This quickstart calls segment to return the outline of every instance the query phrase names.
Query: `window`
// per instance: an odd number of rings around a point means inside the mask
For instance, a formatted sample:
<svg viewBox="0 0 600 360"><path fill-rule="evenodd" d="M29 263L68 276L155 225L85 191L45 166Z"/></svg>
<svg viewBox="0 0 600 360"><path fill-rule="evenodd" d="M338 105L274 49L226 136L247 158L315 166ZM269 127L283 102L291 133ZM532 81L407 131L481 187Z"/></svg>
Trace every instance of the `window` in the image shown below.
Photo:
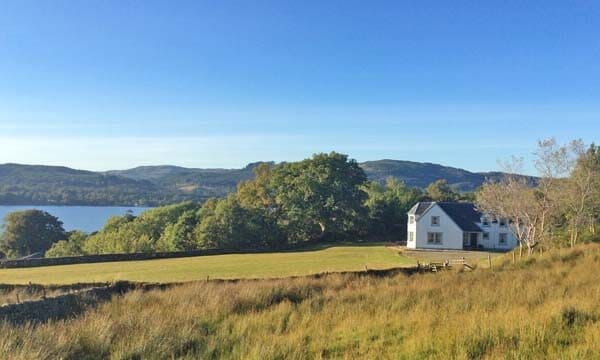
<svg viewBox="0 0 600 360"><path fill-rule="evenodd" d="M428 244L432 244L439 245L443 243L443 233L431 232L429 232L428 235L428 241L427 239Z"/></svg>
<svg viewBox="0 0 600 360"><path fill-rule="evenodd" d="M415 220L415 217L411 215L410 217L409 215L409 224L414 224Z"/></svg>
<svg viewBox="0 0 600 360"><path fill-rule="evenodd" d="M500 233L499 236L499 244L503 244L503 245L507 244L507 233Z"/></svg>
<svg viewBox="0 0 600 360"><path fill-rule="evenodd" d="M484 232L482 236L482 239L485 240L489 240L490 236L491 235L487 232Z"/></svg>
<svg viewBox="0 0 600 360"><path fill-rule="evenodd" d="M482 225L486 227L490 226L490 221L488 217L487 216L483 216L485 217L482 217Z"/></svg>
<svg viewBox="0 0 600 360"><path fill-rule="evenodd" d="M431 219L431 226L439 226L440 224L440 217L438 216L432 216Z"/></svg>
<svg viewBox="0 0 600 360"><path fill-rule="evenodd" d="M507 223L506 219L501 218L499 221L499 225L500 227L504 227L508 224Z"/></svg>
<svg viewBox="0 0 600 360"><path fill-rule="evenodd" d="M413 242L414 240L414 232L410 232L408 233L409 237L408 235L408 240L409 242Z"/></svg>

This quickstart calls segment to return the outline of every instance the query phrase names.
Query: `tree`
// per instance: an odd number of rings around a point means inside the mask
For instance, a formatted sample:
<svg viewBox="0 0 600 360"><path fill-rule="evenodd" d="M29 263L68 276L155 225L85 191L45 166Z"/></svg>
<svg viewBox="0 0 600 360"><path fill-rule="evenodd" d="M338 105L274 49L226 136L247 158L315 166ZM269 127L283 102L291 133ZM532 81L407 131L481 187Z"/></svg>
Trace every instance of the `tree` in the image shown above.
<svg viewBox="0 0 600 360"><path fill-rule="evenodd" d="M124 253L141 252L172 251L180 249L179 246L186 248L191 242L190 234L184 234L185 231L193 231L196 226L189 226L189 212L198 211L199 205L191 202L185 202L178 204L170 205L149 210L136 217L127 214L121 217L114 217L109 220L101 231L89 237L83 247L84 252L92 254L105 253Z"/></svg>
<svg viewBox="0 0 600 360"><path fill-rule="evenodd" d="M349 233L358 231L365 222L366 214L364 202L368 196L362 188L367 179L365 173L355 160L349 160L347 156L333 152L329 154L316 154L312 158L299 162L282 164L273 169L273 177L271 183L273 193L275 197L275 204L281 214L279 220L281 224L285 225L288 240L292 242L309 241L318 241L328 238L333 239Z"/></svg>
<svg viewBox="0 0 600 360"><path fill-rule="evenodd" d="M38 210L27 210L8 214L5 218L4 223L4 231L1 237L1 243L4 250L9 257L20 257L39 252L45 253L54 243L67 238L62 222L55 217L46 212Z"/></svg>
<svg viewBox="0 0 600 360"><path fill-rule="evenodd" d="M366 225L366 211L364 203L367 197L362 185L366 184L366 176L355 160L349 160L347 156L333 152L329 154L316 154L312 158L299 162L281 164L271 167L265 165L255 168L256 179L240 184L236 196L240 206L250 211L257 217L254 223L262 223L282 236L282 240L278 242L296 243L306 241L318 241L337 238L352 233L356 233Z"/></svg>
<svg viewBox="0 0 600 360"><path fill-rule="evenodd" d="M202 219L196 232L203 247L210 248L243 249L266 248L264 247L276 248L283 238L280 234L277 226L271 219L265 216L265 212L257 208L251 209L243 207L238 200L235 194L231 194L226 198L206 204L202 212Z"/></svg>
<svg viewBox="0 0 600 360"><path fill-rule="evenodd" d="M273 169L270 165L265 163L257 166L254 170L255 179L242 182L238 185L237 192L237 198L240 202L241 205L247 208L262 208L272 213L276 211L275 188L272 183L273 177Z"/></svg>
<svg viewBox="0 0 600 360"><path fill-rule="evenodd" d="M194 231L199 222L199 217L196 210L187 210L178 218L176 223L167 225L157 243L157 251L184 251L198 249L199 245L196 237Z"/></svg>
<svg viewBox="0 0 600 360"><path fill-rule="evenodd" d="M506 219L519 244L520 250L519 256L522 257L524 247L526 246L528 250L528 254L531 254L538 243L538 231L541 218L537 204L535 190L529 186L524 179L513 176L508 176L500 182L489 182L483 185L477 193L476 204L478 209L487 214L500 218Z"/></svg>
<svg viewBox="0 0 600 360"><path fill-rule="evenodd" d="M402 236L406 235L407 218L406 214L414 204L422 200L423 196L422 191L416 188L409 188L401 181L394 178L388 178L385 184L381 184L377 182L371 182L365 188L369 198L365 202L369 215L369 224L368 231L370 235L383 236Z"/></svg>
<svg viewBox="0 0 600 360"><path fill-rule="evenodd" d="M483 212L496 217L506 219L519 244L519 256L522 257L524 247L527 247L528 255L532 254L534 249L539 243L541 236L540 229L543 225L543 200L538 189L532 187L524 177L517 175L522 169L522 159L513 157L511 162L502 164L506 175L500 182L488 181L476 193L476 206Z"/></svg>
<svg viewBox="0 0 600 360"><path fill-rule="evenodd" d="M570 147L571 151L574 155L573 167L570 175L567 181L565 181L561 190L563 202L566 209L566 216L569 222L570 244L573 247L578 242L581 231L589 225L594 232L595 226L595 222L600 203L600 148L593 144L586 149L585 145L579 140L571 143Z"/></svg>
<svg viewBox="0 0 600 360"><path fill-rule="evenodd" d="M459 194L455 192L445 179L441 179L432 183L427 187L425 191L425 195L429 200L434 201L454 201L459 198Z"/></svg>
<svg viewBox="0 0 600 360"><path fill-rule="evenodd" d="M85 251L83 249L85 243L88 237L86 233L79 231L73 231L68 234L68 240L61 240L53 244L53 246L46 252L45 257L59 257L78 256L85 255Z"/></svg>
<svg viewBox="0 0 600 360"><path fill-rule="evenodd" d="M539 237L543 240L549 240L552 234L552 230L556 227L557 220L565 214L561 214L562 192L572 166L569 150L567 146L560 146L554 138L538 140L538 149L534 152L535 158L534 163L539 175L535 196L540 209L540 222Z"/></svg>

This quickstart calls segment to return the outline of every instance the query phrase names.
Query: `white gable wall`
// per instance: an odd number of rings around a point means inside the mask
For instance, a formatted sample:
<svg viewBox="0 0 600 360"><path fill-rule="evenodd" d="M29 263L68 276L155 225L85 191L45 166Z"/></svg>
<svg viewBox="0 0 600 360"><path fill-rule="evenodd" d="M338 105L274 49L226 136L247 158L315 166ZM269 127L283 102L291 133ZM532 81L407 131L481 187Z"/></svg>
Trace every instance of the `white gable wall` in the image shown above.
<svg viewBox="0 0 600 360"><path fill-rule="evenodd" d="M414 224L408 224L408 236L407 247L411 248L450 249L463 249L463 232L445 212L436 204L422 215L417 217ZM436 244L428 243L428 232L437 233L442 233L442 244ZM440 218L439 226L431 226L431 218L436 216ZM411 237L410 232L414 232L414 241L410 241Z"/></svg>

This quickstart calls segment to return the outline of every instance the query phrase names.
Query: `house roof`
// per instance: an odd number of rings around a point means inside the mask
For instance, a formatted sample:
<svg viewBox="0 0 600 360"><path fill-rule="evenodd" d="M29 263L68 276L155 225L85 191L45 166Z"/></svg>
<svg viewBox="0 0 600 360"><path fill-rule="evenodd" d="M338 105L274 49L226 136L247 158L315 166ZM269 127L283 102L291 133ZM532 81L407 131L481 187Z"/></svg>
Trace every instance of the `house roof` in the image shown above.
<svg viewBox="0 0 600 360"><path fill-rule="evenodd" d="M445 202L419 202L409 211L409 215L421 215L427 212L432 207L437 204L463 231L470 232L482 232L482 229L476 224L481 221L482 213L478 211L473 203Z"/></svg>
<svg viewBox="0 0 600 360"><path fill-rule="evenodd" d="M410 215L421 215L427 211L431 206L435 204L435 202L419 202L410 209L408 213Z"/></svg>

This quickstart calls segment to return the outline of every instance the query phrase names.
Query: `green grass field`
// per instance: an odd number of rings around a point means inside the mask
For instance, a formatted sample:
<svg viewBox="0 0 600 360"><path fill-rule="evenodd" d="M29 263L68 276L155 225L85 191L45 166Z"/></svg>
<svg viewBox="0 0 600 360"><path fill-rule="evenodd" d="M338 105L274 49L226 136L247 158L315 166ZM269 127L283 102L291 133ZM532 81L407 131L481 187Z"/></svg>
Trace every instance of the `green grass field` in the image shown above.
<svg viewBox="0 0 600 360"><path fill-rule="evenodd" d="M103 263L0 270L0 283L9 284L26 284L30 282L40 284L60 284L100 282L123 280L146 282L180 282L207 279L205 278L217 279L272 278L305 275L327 272L358 271L366 269L382 269L414 265L416 260L401 255L396 251L381 245L369 246L340 246L311 251L289 252L265 254L226 255L140 261Z"/></svg>

